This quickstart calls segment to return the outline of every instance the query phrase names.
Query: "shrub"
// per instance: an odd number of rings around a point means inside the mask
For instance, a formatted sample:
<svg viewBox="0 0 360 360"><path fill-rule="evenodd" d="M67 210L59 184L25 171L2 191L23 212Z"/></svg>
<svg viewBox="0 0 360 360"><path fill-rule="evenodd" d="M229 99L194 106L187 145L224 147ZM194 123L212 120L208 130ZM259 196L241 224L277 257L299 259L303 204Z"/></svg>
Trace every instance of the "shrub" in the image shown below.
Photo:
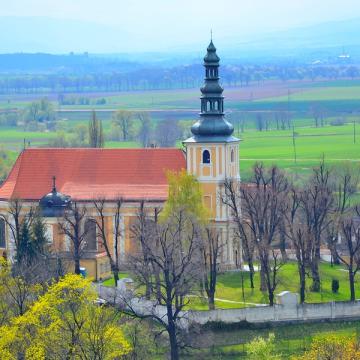
<svg viewBox="0 0 360 360"><path fill-rule="evenodd" d="M337 279L332 279L332 292L334 293L338 293L339 287L339 280Z"/></svg>

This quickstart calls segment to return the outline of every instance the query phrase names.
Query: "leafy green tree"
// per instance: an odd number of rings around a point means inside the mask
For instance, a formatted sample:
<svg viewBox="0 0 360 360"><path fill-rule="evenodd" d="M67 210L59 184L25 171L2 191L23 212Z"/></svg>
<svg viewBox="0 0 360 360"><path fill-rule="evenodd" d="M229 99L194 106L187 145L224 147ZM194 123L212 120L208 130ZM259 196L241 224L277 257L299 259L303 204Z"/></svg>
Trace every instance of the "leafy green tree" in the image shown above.
<svg viewBox="0 0 360 360"><path fill-rule="evenodd" d="M114 310L98 306L95 302L97 294L89 281L77 275L69 274L57 283L50 286L47 292L43 295L22 315L15 318L11 323L0 328L0 359L7 359L68 359L110 359L121 359L130 352L131 348L120 327Z"/></svg>
<svg viewBox="0 0 360 360"><path fill-rule="evenodd" d="M246 345L247 359L252 360L280 360L281 356L278 354L276 354L275 335L272 333L270 333L267 339L261 338L263 337L258 337Z"/></svg>

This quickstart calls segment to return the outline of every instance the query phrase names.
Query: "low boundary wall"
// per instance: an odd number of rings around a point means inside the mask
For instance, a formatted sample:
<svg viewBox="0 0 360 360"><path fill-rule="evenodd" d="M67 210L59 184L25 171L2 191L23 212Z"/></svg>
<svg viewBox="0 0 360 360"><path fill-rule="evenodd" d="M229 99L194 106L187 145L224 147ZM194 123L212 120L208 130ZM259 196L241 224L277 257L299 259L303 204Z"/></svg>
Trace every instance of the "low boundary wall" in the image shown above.
<svg viewBox="0 0 360 360"><path fill-rule="evenodd" d="M360 319L360 301L350 302L342 302L314 303L297 304L292 303L276 304L272 307L268 306L264 306L233 309L220 309L204 311L197 311L193 310L185 311L181 314L181 326L186 328L192 325L203 325L213 322L220 322L228 324L233 324L242 322L246 322L250 324L259 324L289 322L298 322L336 320L353 320ZM139 298L132 298L127 295L127 300L124 301L125 297L123 293L118 289L101 286L98 286L99 297L114 305L130 307L139 314L144 315L148 315L155 314L166 321L166 307L159 305L152 301L146 300Z"/></svg>

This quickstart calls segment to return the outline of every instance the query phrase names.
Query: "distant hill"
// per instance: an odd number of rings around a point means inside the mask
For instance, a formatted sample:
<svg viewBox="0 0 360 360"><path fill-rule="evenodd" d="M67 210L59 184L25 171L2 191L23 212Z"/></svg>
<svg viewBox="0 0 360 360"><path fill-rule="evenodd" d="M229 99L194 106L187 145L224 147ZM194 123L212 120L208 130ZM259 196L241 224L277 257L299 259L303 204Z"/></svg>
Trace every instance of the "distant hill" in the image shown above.
<svg viewBox="0 0 360 360"><path fill-rule="evenodd" d="M352 55L360 58L360 18L356 19L328 22L305 27L290 29L287 31L259 35L247 40L243 39L230 38L224 40L227 50L227 54L235 56L240 53L243 56L260 56L266 54L276 57L299 56L312 56L316 54L323 56L327 55L330 56L339 55L343 50ZM228 51L230 46L232 46L232 50Z"/></svg>
<svg viewBox="0 0 360 360"><path fill-rule="evenodd" d="M0 53L33 53L37 52L48 53L67 54L72 51L78 54L85 52L117 56L131 62L181 64L199 62L204 49L204 43L198 44L189 39L184 39L183 44L174 44L172 48L156 48L157 42L145 44L143 54L138 51L145 40L140 36L142 32L122 29L121 24L116 27L81 21L55 19L44 17L0 17ZM330 22L266 34L247 36L246 38L232 37L215 39L222 58L241 59L254 59L264 61L275 59L291 57L309 60L339 55L343 48L353 57L360 59L360 18L356 19ZM153 53L146 52L154 45ZM136 53L131 52L136 48Z"/></svg>

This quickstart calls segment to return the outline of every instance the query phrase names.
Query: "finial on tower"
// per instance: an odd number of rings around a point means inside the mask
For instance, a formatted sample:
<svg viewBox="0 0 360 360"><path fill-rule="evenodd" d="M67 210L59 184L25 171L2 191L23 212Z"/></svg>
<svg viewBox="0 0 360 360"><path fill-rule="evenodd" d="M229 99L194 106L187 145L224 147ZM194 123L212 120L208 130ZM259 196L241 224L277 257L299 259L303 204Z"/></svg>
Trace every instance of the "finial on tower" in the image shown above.
<svg viewBox="0 0 360 360"><path fill-rule="evenodd" d="M52 192L56 193L57 192L56 187L56 176L54 176L52 177L53 183L53 187Z"/></svg>
<svg viewBox="0 0 360 360"><path fill-rule="evenodd" d="M213 36L212 37L213 33L212 28L210 31L211 35L211 40L212 42L212 38Z"/></svg>

